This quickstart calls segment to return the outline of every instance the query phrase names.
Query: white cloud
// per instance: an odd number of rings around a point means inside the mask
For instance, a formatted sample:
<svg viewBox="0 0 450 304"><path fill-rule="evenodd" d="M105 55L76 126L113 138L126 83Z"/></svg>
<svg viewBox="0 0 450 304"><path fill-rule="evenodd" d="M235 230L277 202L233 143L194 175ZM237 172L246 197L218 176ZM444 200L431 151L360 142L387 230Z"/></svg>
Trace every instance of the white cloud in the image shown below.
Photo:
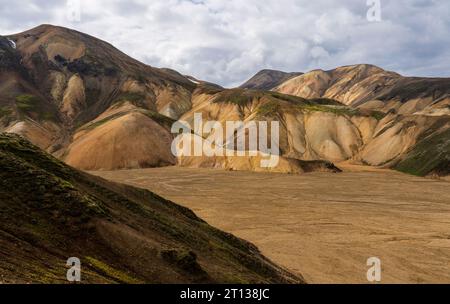
<svg viewBox="0 0 450 304"><path fill-rule="evenodd" d="M183 73L228 86L235 86L264 67L291 71L306 71L317 68L328 69L347 64L370 63L410 75L425 76L448 76L447 68L450 64L450 52L447 47L450 43L450 6L447 0L381 0L383 21L372 23L366 20L367 11L366 0L327 1L323 0L157 0L82 0L81 22L73 23L66 19L67 11L63 1L10 1L0 0L0 33L4 34L21 31L42 23L56 24L74 28L106 40L132 56L153 66L173 68Z"/></svg>

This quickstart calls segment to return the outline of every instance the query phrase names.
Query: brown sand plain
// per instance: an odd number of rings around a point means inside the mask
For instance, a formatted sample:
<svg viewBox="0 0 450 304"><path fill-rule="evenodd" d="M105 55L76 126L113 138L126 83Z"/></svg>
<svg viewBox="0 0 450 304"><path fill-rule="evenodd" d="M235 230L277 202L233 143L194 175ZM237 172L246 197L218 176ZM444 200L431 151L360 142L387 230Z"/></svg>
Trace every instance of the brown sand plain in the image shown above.
<svg viewBox="0 0 450 304"><path fill-rule="evenodd" d="M370 168L344 165L345 172L340 174L324 173L314 173L302 175L292 175L269 173L235 172L207 169L194 169L174 167L106 172L90 172L105 178L149 189L164 197L190 208L212 225L250 241L259 247L264 255L293 272L302 274L308 283L367 283L366 275L368 268L365 263L369 257L379 257L382 263L382 283L450 283L450 185L448 181L421 178L387 170L376 170Z"/></svg>

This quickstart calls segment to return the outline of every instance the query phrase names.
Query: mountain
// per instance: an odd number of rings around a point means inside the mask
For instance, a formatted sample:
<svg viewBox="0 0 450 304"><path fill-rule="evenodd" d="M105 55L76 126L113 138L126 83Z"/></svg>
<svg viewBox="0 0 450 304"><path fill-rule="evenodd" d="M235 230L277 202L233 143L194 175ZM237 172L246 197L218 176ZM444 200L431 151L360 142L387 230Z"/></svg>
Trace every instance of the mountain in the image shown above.
<svg viewBox="0 0 450 304"><path fill-rule="evenodd" d="M240 88L249 89L270 90L275 87L284 82L292 78L304 74L302 73L288 73L280 71L274 70L266 69L260 71L246 82L240 86Z"/></svg>
<svg viewBox="0 0 450 304"><path fill-rule="evenodd" d="M211 90L222 91L222 87L188 76L184 76L174 70L153 68L134 60L107 43L85 34L65 28L48 25L43 25L28 31L3 38L2 49L8 62L0 90L1 115L0 120L0 131L20 134L42 148L63 160L70 165L85 170L107 170L157 167L177 164L178 160L172 155L171 148L173 137L170 131L173 122L190 111L195 103L202 99L199 88L206 87ZM234 169L248 169L248 162L256 162L251 158L247 158L245 163L237 163ZM295 160L287 162L291 171L303 171Z"/></svg>
<svg viewBox="0 0 450 304"><path fill-rule="evenodd" d="M420 175L448 175L450 168L448 160L450 153L448 146L450 122L450 78L432 78L404 77L396 73L387 71L372 65L356 65L337 68L329 71L317 70L293 77L275 86L265 88L275 92L310 99L324 99L337 101L342 105L333 109L328 106L322 106L309 109L309 113L297 114L287 111L282 111L281 120L286 129L285 142L289 143L286 147L291 157L304 160L317 159L324 159L336 162L348 161L361 164L393 168L409 173Z"/></svg>
<svg viewBox="0 0 450 304"><path fill-rule="evenodd" d="M175 164L167 144L171 135L167 127L167 121L180 115L190 107L190 95L196 85L187 78L171 70L154 68L141 63L124 54L109 44L88 35L64 28L47 25L43 25L28 31L3 38L0 46L2 67L0 90L0 130L23 135L42 148L60 157L67 157L72 165L83 167L85 163L79 162L78 156L82 154L84 159L91 159L95 163L101 146L103 162L93 166L98 168L137 167L141 164L147 166L158 166L162 164ZM150 149L138 155L133 159L120 165L112 165L108 160L120 159L130 151L122 148L130 147L131 142L115 145L117 141L112 139L122 138L131 141L136 129L132 127L115 129L109 113L113 113L114 117L133 124L138 124L141 132L140 144L145 148L157 146L162 149ZM95 141L104 134L106 128L111 138L99 144ZM15 48L7 41L13 41Z"/></svg>
<svg viewBox="0 0 450 304"><path fill-rule="evenodd" d="M148 191L110 182L76 170L64 164L17 135L0 134L0 255L0 283L66 283L66 260L70 257L77 257L82 261L82 283L301 283L302 279L290 274L264 258L252 244L215 229L200 219L191 211L164 199Z"/></svg>
<svg viewBox="0 0 450 304"><path fill-rule="evenodd" d="M309 172L308 168L313 168L312 171L340 171L326 162L340 163L345 162L388 168L398 168L399 162L403 171L420 175L448 175L449 167L447 159L450 154L445 141L449 139L450 117L446 112L430 114L423 112L411 114L398 114L395 109L385 112L367 107L354 107L345 105L333 99L323 98L305 98L273 92L246 89L216 90L205 88L198 88L193 94L193 109L181 116L182 120L192 122L195 113L202 113L204 119L218 121L225 125L225 121L280 121L280 140L281 158L279 166L269 171L289 173ZM180 159L178 164L199 167L215 167L236 170L242 169L258 171L254 163L245 158L211 158L205 159L192 157ZM419 164L407 160L417 148L427 146L427 154L421 153L423 158L433 154L433 160L422 170L413 169ZM437 142L441 144L427 144Z"/></svg>
<svg viewBox="0 0 450 304"><path fill-rule="evenodd" d="M393 109L400 114L411 114L421 111L425 111L429 114L450 114L448 107L450 103L450 78L432 78L404 77L396 73L387 71L372 65L363 64L336 68L329 71L317 70L292 78L272 88L273 91L305 98L330 98L353 107L367 107L387 112Z"/></svg>
<svg viewBox="0 0 450 304"><path fill-rule="evenodd" d="M240 88L228 89L167 69L154 68L134 60L107 43L77 31L48 25L44 25L23 33L0 38L0 131L20 134L68 164L82 170L105 170L132 169L173 165L241 170L299 173L318 171L339 172L333 163L348 162L386 168L399 168L403 171L422 175L445 174L447 146L441 142L450 127L450 78L423 78L405 77L372 65L359 65L340 67L330 71L316 70L303 74L263 70ZM194 113L202 113L205 120L215 120L225 124L226 120L241 121L280 121L281 160L276 168L266 169L259 167L260 157L247 156L243 157L222 156L216 157L174 157L170 146L174 138L170 128L175 120L193 121ZM441 144L426 148L435 160L423 168L417 168L418 155L423 155L421 147L437 141ZM230 140L238 140L237 133Z"/></svg>

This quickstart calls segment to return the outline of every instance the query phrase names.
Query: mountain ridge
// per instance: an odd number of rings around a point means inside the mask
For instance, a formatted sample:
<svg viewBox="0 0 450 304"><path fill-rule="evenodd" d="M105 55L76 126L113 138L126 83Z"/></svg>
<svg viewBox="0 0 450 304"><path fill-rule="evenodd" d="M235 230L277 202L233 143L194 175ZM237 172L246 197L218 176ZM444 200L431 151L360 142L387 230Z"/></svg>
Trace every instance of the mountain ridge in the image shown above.
<svg viewBox="0 0 450 304"><path fill-rule="evenodd" d="M422 139L425 133L431 136L445 131L450 113L450 78L417 78L405 77L369 64L346 66L327 71L316 70L300 75L269 70L259 71L253 85L265 87L276 84L272 90L244 88L226 89L191 76L185 76L171 69L156 69L133 59L107 43L88 35L64 28L46 25L7 37L14 40L15 48L4 39L0 46L0 61L5 71L0 77L0 131L20 134L47 151L80 169L99 170L132 169L174 165L220 168L230 170L255 170L255 158L247 157L240 159L216 158L190 158L178 159L173 156L170 144L174 136L171 132L171 123L179 119L191 121L194 112L202 113L205 119L224 121L279 120L282 126L280 137L282 162L275 172L300 173L311 170L337 170L328 164L348 161L379 167L394 168Z"/></svg>
<svg viewBox="0 0 450 304"><path fill-rule="evenodd" d="M263 69L256 74L238 88L252 89L269 90L286 81L292 78L304 74L300 72L292 72L290 73L276 70L268 69Z"/></svg>

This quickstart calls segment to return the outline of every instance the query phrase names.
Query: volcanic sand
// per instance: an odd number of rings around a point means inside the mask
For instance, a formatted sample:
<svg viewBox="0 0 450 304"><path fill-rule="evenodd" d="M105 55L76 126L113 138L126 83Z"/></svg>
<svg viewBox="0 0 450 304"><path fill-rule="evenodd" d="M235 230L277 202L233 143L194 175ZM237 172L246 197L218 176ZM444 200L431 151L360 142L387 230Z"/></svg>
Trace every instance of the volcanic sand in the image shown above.
<svg viewBox="0 0 450 304"><path fill-rule="evenodd" d="M368 257L379 257L382 263L382 283L450 283L450 182L421 178L386 170L377 170L363 167L343 166L347 172L338 174L326 173L314 173L302 175L290 175L270 173L235 172L207 169L194 169L174 167L94 173L108 179L150 189L162 196L192 209L210 224L252 242L258 246L264 255L293 272L302 274L308 283L367 283L366 275L369 268L366 264Z"/></svg>

